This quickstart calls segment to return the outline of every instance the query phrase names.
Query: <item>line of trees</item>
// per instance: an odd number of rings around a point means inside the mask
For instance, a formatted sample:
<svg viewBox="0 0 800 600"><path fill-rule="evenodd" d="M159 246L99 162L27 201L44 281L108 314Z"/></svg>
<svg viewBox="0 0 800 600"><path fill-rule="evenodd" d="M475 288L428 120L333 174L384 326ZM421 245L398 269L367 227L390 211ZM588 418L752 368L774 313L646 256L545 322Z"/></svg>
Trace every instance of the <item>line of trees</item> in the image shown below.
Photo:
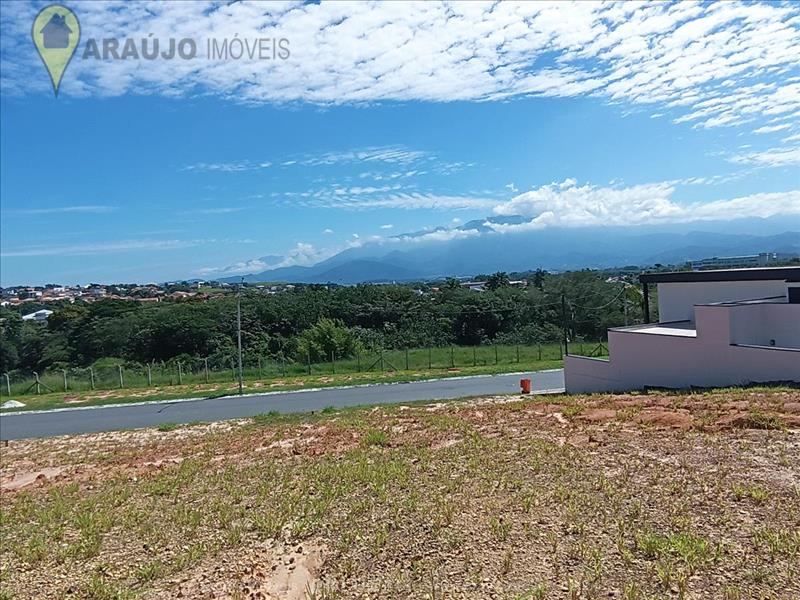
<svg viewBox="0 0 800 600"><path fill-rule="evenodd" d="M327 360L332 352L343 358L361 350L485 344L532 344L562 339L561 295L567 298L567 324L570 340L596 340L604 338L607 328L624 324L626 301L629 322L641 320L641 303L636 288L625 289L620 281L607 281L609 275L592 270L554 275L537 272L528 288L512 287L505 272L487 276L487 290L480 293L465 289L455 280L447 280L434 291L432 285L361 285L349 287L303 286L273 296L249 287L242 292L242 323L245 360L268 356L302 360ZM87 366L112 358L134 363L185 360L207 357L211 363L228 364L236 351L236 298L232 295L204 301L182 301L153 304L114 300L69 304L57 308L45 325L22 321L19 310L0 309L0 372L25 372Z"/></svg>

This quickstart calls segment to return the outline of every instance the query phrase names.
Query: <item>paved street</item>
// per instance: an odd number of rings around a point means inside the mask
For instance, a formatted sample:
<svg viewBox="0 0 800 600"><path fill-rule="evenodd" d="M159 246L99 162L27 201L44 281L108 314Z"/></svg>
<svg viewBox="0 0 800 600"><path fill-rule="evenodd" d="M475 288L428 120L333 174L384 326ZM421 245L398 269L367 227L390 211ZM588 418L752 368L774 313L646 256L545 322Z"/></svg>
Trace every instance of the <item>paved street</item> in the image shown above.
<svg viewBox="0 0 800 600"><path fill-rule="evenodd" d="M34 437L43 437L155 426L164 422L183 423L198 421L206 422L245 417L272 411L284 413L317 411L329 406L340 408L353 406L404 403L423 400L441 400L472 396L501 394L518 392L521 374L454 378L399 384L385 384L288 392L276 392L249 396L155 402L92 408L75 408L52 411L0 415L0 439L7 440ZM532 372L532 391L539 392L564 389L563 370Z"/></svg>

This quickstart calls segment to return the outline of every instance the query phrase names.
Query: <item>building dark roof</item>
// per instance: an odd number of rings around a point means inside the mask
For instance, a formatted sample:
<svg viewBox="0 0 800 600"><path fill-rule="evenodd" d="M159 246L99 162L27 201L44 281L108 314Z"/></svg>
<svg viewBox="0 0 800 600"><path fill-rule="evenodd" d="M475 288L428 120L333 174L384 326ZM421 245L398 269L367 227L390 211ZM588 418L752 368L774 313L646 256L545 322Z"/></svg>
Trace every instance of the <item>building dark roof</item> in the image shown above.
<svg viewBox="0 0 800 600"><path fill-rule="evenodd" d="M639 276L639 282L644 283L712 282L720 282L780 280L794 282L800 282L800 267L769 267L765 268L751 268L693 271L665 272L644 273Z"/></svg>

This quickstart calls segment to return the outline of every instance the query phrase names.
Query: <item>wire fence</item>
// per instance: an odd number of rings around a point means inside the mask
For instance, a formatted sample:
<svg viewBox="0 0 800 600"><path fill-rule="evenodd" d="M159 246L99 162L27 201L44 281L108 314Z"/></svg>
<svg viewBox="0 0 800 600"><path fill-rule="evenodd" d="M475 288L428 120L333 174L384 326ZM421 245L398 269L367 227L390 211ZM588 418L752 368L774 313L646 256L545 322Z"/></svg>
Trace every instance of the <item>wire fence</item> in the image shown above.
<svg viewBox="0 0 800 600"><path fill-rule="evenodd" d="M313 360L309 354L303 358L272 355L245 360L242 370L243 381L249 382L287 378L364 373L392 373L424 371L437 371L476 367L491 367L534 366L538 363L561 360L564 354L563 345L556 343L530 345L496 345L435 347L394 350L379 349L363 352L347 357L337 357L333 352L325 361ZM210 384L227 384L238 381L238 359L234 356L223 361L200 358L145 364L128 363L102 367L74 368L24 375L3 373L0 379L0 396L16 396L51 393L77 393L86 391ZM601 357L609 355L605 342L571 342L569 348L571 354Z"/></svg>

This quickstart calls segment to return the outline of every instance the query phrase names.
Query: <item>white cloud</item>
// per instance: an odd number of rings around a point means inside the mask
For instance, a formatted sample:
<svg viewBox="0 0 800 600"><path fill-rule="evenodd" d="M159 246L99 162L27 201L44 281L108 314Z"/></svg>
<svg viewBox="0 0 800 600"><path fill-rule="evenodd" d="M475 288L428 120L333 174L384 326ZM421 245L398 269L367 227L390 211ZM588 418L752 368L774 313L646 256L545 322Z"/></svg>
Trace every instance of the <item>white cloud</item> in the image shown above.
<svg viewBox="0 0 800 600"><path fill-rule="evenodd" d="M333 234L334 232L333 230L329 228L325 228L322 232L324 234Z"/></svg>
<svg viewBox="0 0 800 600"><path fill-rule="evenodd" d="M207 215L223 214L238 213L246 209L243 207L214 207L210 208L198 209L196 212Z"/></svg>
<svg viewBox="0 0 800 600"><path fill-rule="evenodd" d="M380 226L380 229L387 230L389 230L393 228L395 226L392 224L384 224Z"/></svg>
<svg viewBox="0 0 800 600"><path fill-rule="evenodd" d="M139 250L171 250L197 246L201 241L193 240L146 240L125 240L87 244L67 245L36 245L3 252L1 256L5 258L12 257L61 256L75 256L101 254L124 251Z"/></svg>
<svg viewBox="0 0 800 600"><path fill-rule="evenodd" d="M523 224L498 224L486 222L486 226L499 233L540 229L548 227L621 226L632 226L644 224L675 223L703 220L727 220L749 217L764 218L784 214L800 214L800 190L777 193L755 194L737 198L704 202L680 203L672 198L675 189L672 183L664 182L619 188L579 185L572 180L559 183L553 183L519 195L512 199L496 206L494 212L499 215L520 215L532 218Z"/></svg>
<svg viewBox="0 0 800 600"><path fill-rule="evenodd" d="M71 96L113 96L127 93L178 96L213 94L244 103L366 103L378 101L486 101L524 95L572 97L590 95L609 101L658 106L660 112L702 128L730 125L795 113L800 109L797 57L800 53L800 8L794 3L685 2L673 3L526 2L310 3L214 3L210 2L126 3L75 1L72 6L77 11L86 37L147 38L149 34L162 39L190 37L197 40L200 57L193 60L72 60L60 92ZM19 1L4 6L2 30L2 89L8 93L49 92L49 84L37 56L29 48L30 22L39 4ZM206 60L204 40L236 36L241 39L288 38L292 57L288 60ZM389 156L390 161L402 162L402 156ZM220 167L240 170L241 164Z"/></svg>
<svg viewBox="0 0 800 600"><path fill-rule="evenodd" d="M29 208L16 210L12 209L6 212L13 214L34 215L65 214L73 213L86 214L102 214L115 211L118 207L99 205L78 205L71 206L44 208Z"/></svg>
<svg viewBox="0 0 800 600"><path fill-rule="evenodd" d="M785 130L791 127L791 124L787 123L782 124L762 126L752 131L756 134L762 134L771 133L779 131Z"/></svg>
<svg viewBox="0 0 800 600"><path fill-rule="evenodd" d="M774 148L758 152L754 152L732 156L728 159L733 163L773 167L796 165L800 165L800 147L792 148Z"/></svg>

